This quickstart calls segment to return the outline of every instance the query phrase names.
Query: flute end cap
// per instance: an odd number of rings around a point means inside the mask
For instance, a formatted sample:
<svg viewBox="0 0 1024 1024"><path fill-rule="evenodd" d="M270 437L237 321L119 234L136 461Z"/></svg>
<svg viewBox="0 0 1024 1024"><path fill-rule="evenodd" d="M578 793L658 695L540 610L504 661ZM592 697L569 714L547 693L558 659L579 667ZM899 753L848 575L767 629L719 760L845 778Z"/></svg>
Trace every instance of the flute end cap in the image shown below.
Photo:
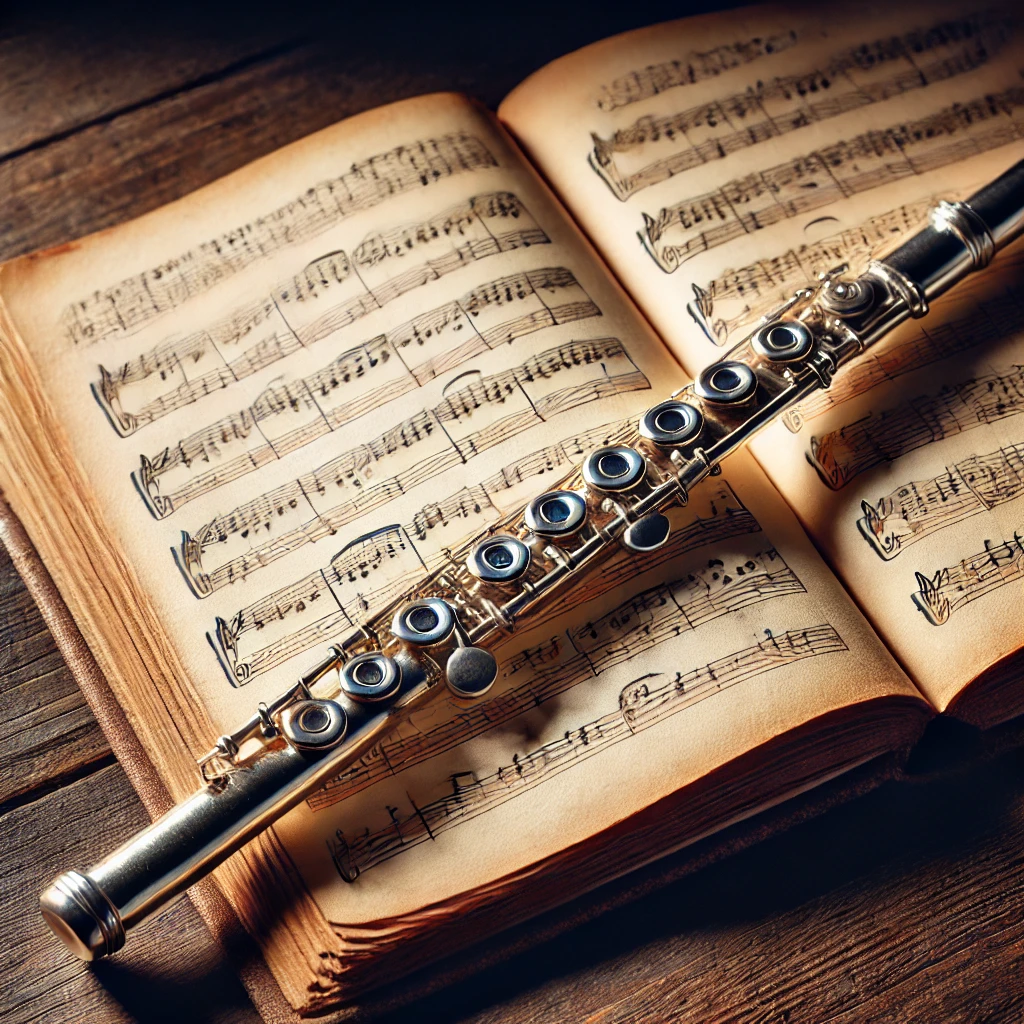
<svg viewBox="0 0 1024 1024"><path fill-rule="evenodd" d="M94 961L115 952L125 944L125 932L120 916L101 889L88 877L77 872L71 871L59 876L40 896L41 913L51 929L71 953L83 961Z"/></svg>

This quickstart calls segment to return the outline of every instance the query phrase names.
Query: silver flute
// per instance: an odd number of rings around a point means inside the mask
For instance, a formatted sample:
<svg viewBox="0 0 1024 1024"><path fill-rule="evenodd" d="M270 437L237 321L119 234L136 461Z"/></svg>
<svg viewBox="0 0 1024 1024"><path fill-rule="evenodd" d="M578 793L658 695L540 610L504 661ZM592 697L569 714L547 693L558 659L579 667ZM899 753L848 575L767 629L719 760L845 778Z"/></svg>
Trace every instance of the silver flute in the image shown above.
<svg viewBox="0 0 1024 1024"><path fill-rule="evenodd" d="M126 932L201 878L308 795L357 761L411 713L445 691L466 702L483 697L497 677L494 643L530 623L530 613L616 550L642 555L664 546L672 528L666 510L686 504L691 489L720 470L721 461L798 402L830 385L838 370L907 319L924 317L932 301L989 261L1024 231L1024 167L1023 160L963 202L939 202L926 226L884 259L873 261L855 278L843 266L828 272L756 323L749 335L687 386L645 412L636 426L592 453L556 487L451 552L447 562L331 648L327 658L198 759L203 783L195 793L86 872L69 871L56 879L41 896L42 914L55 933L77 957L90 961L113 953L125 944Z"/></svg>

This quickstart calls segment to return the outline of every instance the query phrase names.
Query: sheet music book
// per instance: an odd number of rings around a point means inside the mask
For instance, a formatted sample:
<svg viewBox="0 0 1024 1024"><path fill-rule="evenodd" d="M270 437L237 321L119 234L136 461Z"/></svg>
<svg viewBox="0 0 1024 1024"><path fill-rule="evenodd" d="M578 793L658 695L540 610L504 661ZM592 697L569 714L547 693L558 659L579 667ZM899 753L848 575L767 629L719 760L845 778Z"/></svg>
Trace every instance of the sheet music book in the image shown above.
<svg viewBox="0 0 1024 1024"><path fill-rule="evenodd" d="M758 318L822 271L882 254L920 226L936 199L962 197L1024 156L1024 38L1013 10L950 3L821 12L756 7L657 26L599 42L537 71L492 113L460 94L424 96L365 113L293 144L179 201L120 227L0 266L0 482L104 678L159 786L179 800L198 786L195 758L324 653L330 643L447 558L451 547L527 501L644 410L689 380ZM936 713L988 728L1024 713L1021 498L1024 490L1024 314L1020 252L1012 250L762 434L674 514L669 544L642 557L623 551L499 650L500 680L483 702L439 701L293 811L213 876L295 1013L320 1013L647 864L836 782L890 771Z"/></svg>

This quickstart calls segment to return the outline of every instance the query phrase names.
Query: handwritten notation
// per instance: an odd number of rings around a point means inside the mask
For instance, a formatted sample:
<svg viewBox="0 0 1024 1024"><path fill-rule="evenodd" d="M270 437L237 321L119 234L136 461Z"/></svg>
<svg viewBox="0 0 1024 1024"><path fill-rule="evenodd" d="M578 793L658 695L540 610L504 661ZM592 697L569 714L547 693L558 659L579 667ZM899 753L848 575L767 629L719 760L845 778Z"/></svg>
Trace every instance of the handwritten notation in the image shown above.
<svg viewBox="0 0 1024 1024"><path fill-rule="evenodd" d="M356 538L331 559L329 564L239 610L231 619L219 618L208 638L232 684L241 687L317 645L335 640L340 634L364 617L363 606L382 606L397 597L428 570L403 526L393 524ZM271 643L250 652L242 649L245 639L252 633L274 632L277 625L287 623L288 630ZM293 618L301 621L298 629L291 628ZM366 595L367 580L373 589Z"/></svg>
<svg viewBox="0 0 1024 1024"><path fill-rule="evenodd" d="M103 365L91 389L117 433L124 437L180 408L196 402L329 337L415 289L421 288L471 263L522 248L550 243L523 205L512 193L502 192L473 197L421 223L369 235L350 256L340 249L321 256L258 298L186 337L168 339L111 371Z"/></svg>
<svg viewBox="0 0 1024 1024"><path fill-rule="evenodd" d="M1024 305L1012 289L973 304L965 314L929 326L918 333L861 356L838 377L830 389L814 394L783 415L781 420L791 432L797 433L807 423L888 381L951 357L1004 340L1024 331Z"/></svg>
<svg viewBox="0 0 1024 1024"><path fill-rule="evenodd" d="M617 338L569 342L536 355L518 366L487 377L471 372L460 377L468 382L448 391L440 405L414 413L379 436L203 525L193 533L185 532L174 556L196 596L202 597L244 578L304 545L332 536L343 526L446 471L541 423L591 402L650 387L649 379L636 367ZM225 551L224 560L214 569L204 569L204 559ZM262 543L254 543L261 533L269 538Z"/></svg>
<svg viewBox="0 0 1024 1024"><path fill-rule="evenodd" d="M475 736L502 725L643 652L667 642L702 625L745 608L804 591L798 578L774 550L754 551L741 562L731 551L728 570L722 558L712 556L692 565L680 564L680 570L694 569L683 578L642 591L603 616L552 637L503 661L501 675L506 687L499 695L465 709L450 704L446 719L423 730L390 737L366 757L307 800L313 810L322 810L385 778L451 750ZM668 565L676 560L662 555L661 562Z"/></svg>
<svg viewBox="0 0 1024 1024"><path fill-rule="evenodd" d="M283 665L291 658L335 636L337 628L357 626L399 594L405 585L440 567L450 557L446 537L420 536L417 512L412 526L395 524L352 540L322 569L282 586L263 598L244 606L229 619L218 618L208 639L232 685L240 686ZM531 626L538 627L666 562L695 550L760 532L761 526L725 482L714 488L709 486L700 500L700 512L674 525L668 543L660 550L639 555L619 550L601 568L586 575L585 584L566 593L557 606L544 606L531 615ZM509 501L502 499L501 488L507 484L506 468L489 480L489 501L460 508L466 519L458 524L458 539L478 532L508 512ZM608 434L599 428L571 440L590 450L607 442ZM530 470L538 472L539 461L528 455L530 465ZM430 530L438 529L438 521L431 521ZM565 461L578 462L578 455Z"/></svg>
<svg viewBox="0 0 1024 1024"><path fill-rule="evenodd" d="M1015 531L1010 539L996 541L986 540L983 550L962 560L954 566L941 569L930 575L920 572L914 573L919 590L911 596L914 602L930 623L937 626L945 625L954 613L1010 584L1024 580L1024 538L1021 531Z"/></svg>
<svg viewBox="0 0 1024 1024"><path fill-rule="evenodd" d="M838 51L813 71L765 80L729 96L667 115L646 115L605 139L593 132L593 147L587 161L619 201L695 167L725 157L734 152L865 106L961 75L981 67L1000 50L1007 37L1007 23L989 13L944 21L926 28Z"/></svg>
<svg viewBox="0 0 1024 1024"><path fill-rule="evenodd" d="M73 344L92 344L109 338L127 336L243 269L287 247L312 239L351 215L371 208L396 196L458 174L497 166L497 161L479 139L464 132L402 145L355 164L338 176L318 183L280 208L237 227L156 266L71 303L60 317L64 335Z"/></svg>
<svg viewBox="0 0 1024 1024"><path fill-rule="evenodd" d="M188 502L281 459L333 431L413 391L440 374L453 370L483 353L546 328L600 316L600 310L567 269L556 267L518 273L481 285L462 297L343 353L305 378L271 385L252 404L215 421L152 456L143 455L133 479L155 518L164 518Z"/></svg>
<svg viewBox="0 0 1024 1024"><path fill-rule="evenodd" d="M810 152L779 165L730 181L712 192L686 200L652 215L643 213L644 227L638 234L644 248L662 271L673 274L685 261L732 240L849 197L983 153L1024 136L1024 87L1017 87L960 102L918 119L872 130Z"/></svg>
<svg viewBox="0 0 1024 1024"><path fill-rule="evenodd" d="M797 33L792 30L784 30L763 37L759 36L715 47L703 52L692 52L685 58L663 62L630 72L601 87L596 106L603 111L611 111L671 90L716 77L729 70L789 49L797 42Z"/></svg>
<svg viewBox="0 0 1024 1024"><path fill-rule="evenodd" d="M857 521L860 532L880 557L887 560L894 558L910 545L939 531L1013 500L1024 494L1024 444L1003 447L985 455L969 455L930 480L907 482L875 502L861 501L862 517Z"/></svg>
<svg viewBox="0 0 1024 1024"><path fill-rule="evenodd" d="M239 686L275 669L295 655L313 647L344 626L360 623L445 559L453 533L460 537L477 533L506 513L516 488L547 473L565 473L588 451L611 442L628 426L628 421L613 421L569 437L516 459L480 482L423 505L405 524L394 524L350 540L322 569L283 585L265 597L243 607L228 620L219 618L209 639L232 683Z"/></svg>
<svg viewBox="0 0 1024 1024"><path fill-rule="evenodd" d="M713 344L724 347L735 330L747 328L762 315L791 296L794 290L816 280L819 274L842 264L858 267L910 232L921 228L937 197L901 206L869 218L856 226L827 237L816 243L803 245L741 267L724 271L716 278L703 284L691 283L694 296L687 308Z"/></svg>
<svg viewBox="0 0 1024 1024"><path fill-rule="evenodd" d="M1024 367L1018 366L1007 372L988 374L953 385L946 385L936 395L915 397L879 414L871 414L820 437L811 437L807 458L827 486L835 491L843 488L856 476L876 466L892 462L914 450L983 425L994 423L1024 412Z"/></svg>
<svg viewBox="0 0 1024 1024"><path fill-rule="evenodd" d="M786 632L695 669L649 675L622 687L616 709L566 732L564 736L513 758L486 777L467 772L449 775L449 792L423 805L412 805L406 814L389 808L390 823L379 829L339 830L327 845L341 878L353 883L359 875L535 788L566 770L686 710L728 688L805 659L843 652L849 649L832 625L826 623Z"/></svg>

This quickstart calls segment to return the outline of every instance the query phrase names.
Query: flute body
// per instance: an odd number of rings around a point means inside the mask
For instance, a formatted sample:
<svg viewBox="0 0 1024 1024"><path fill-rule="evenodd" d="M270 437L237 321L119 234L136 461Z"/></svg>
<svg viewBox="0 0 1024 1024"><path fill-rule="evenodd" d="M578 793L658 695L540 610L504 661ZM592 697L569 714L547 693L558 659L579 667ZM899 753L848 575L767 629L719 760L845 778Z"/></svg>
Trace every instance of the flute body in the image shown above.
<svg viewBox="0 0 1024 1024"><path fill-rule="evenodd" d="M1024 160L963 202L940 202L927 225L884 259L873 261L855 278L843 266L827 273L754 325L749 335L688 386L645 412L636 426L586 457L580 468L519 511L454 551L450 561L333 647L326 659L201 758L202 788L90 870L61 874L41 896L42 913L58 937L82 960L112 954L124 944L127 931L207 873L296 804L361 757L413 711L445 691L469 702L485 694L498 675L493 644L529 621L531 611L573 583L607 553L623 548L639 554L656 550L668 540L671 527L665 511L686 503L691 489L720 470L721 461L806 396L829 387L836 372L906 319L926 316L930 304L1024 232Z"/></svg>

